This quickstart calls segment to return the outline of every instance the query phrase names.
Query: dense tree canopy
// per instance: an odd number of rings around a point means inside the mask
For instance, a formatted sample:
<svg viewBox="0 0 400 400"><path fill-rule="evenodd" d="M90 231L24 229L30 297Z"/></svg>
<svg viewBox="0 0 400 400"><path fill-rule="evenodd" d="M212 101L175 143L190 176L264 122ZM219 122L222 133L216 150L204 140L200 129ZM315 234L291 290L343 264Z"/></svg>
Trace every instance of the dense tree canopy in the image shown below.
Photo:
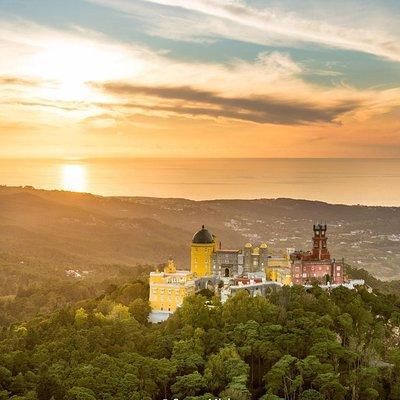
<svg viewBox="0 0 400 400"><path fill-rule="evenodd" d="M4 327L0 336L0 399L65 400L100 400L206 399L218 397L242 400L258 399L269 400L396 400L400 398L400 317L400 299L396 295L370 292L363 288L353 291L340 287L328 293L317 287L307 290L301 287L285 287L264 297L250 298L245 290L222 304L214 297L211 302L201 295L186 298L182 307L164 324L152 325L148 323L147 283L136 279L131 283L110 287L104 295L72 303L45 316L39 316Z"/></svg>

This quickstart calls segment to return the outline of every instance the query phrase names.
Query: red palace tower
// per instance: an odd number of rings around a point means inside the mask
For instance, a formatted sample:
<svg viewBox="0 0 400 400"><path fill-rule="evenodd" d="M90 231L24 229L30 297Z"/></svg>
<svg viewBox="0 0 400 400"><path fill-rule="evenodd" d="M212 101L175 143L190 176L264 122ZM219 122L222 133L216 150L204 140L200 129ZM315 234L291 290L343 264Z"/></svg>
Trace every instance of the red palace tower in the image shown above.
<svg viewBox="0 0 400 400"><path fill-rule="evenodd" d="M293 284L297 284L301 285L306 284L311 284L315 282L322 284L339 284L343 283L343 262L339 263L336 260L331 258L327 245L327 235L326 237L327 228L327 224L318 224L313 226L314 235L312 239L313 243L312 251L302 252L304 251L297 251L291 254L291 271Z"/></svg>

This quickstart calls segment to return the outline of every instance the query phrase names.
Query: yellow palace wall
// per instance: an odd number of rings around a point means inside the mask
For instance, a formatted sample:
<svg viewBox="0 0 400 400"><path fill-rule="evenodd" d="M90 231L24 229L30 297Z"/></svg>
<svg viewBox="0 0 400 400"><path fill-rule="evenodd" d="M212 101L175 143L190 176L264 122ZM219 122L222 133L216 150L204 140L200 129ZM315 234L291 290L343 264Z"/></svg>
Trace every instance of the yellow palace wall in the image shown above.
<svg viewBox="0 0 400 400"><path fill-rule="evenodd" d="M191 243L191 272L198 277L208 276L212 274L212 255L215 249L215 243L205 244L199 244Z"/></svg>
<svg viewBox="0 0 400 400"><path fill-rule="evenodd" d="M184 297L195 294L195 284L193 274L188 271L177 271L173 260L169 260L168 263L163 272L151 272L149 280L150 290L149 300L152 310L174 312L182 304Z"/></svg>
<svg viewBox="0 0 400 400"><path fill-rule="evenodd" d="M184 285L164 283L157 283L155 284L150 284L150 303L152 310L157 310L175 312L177 308L181 305L185 297L195 294L195 284Z"/></svg>

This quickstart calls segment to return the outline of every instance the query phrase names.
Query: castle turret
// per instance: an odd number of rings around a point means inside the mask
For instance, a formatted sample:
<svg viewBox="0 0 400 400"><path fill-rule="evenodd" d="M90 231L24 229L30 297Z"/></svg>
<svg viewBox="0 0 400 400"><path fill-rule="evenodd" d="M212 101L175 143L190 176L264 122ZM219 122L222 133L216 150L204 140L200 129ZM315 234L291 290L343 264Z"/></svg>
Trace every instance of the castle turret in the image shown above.
<svg viewBox="0 0 400 400"><path fill-rule="evenodd" d="M164 272L168 274L171 274L176 273L176 269L175 265L174 260L170 257L167 264L164 269Z"/></svg>
<svg viewBox="0 0 400 400"><path fill-rule="evenodd" d="M208 276L212 274L212 257L216 247L214 236L203 226L193 237L191 245L191 272L198 277Z"/></svg>

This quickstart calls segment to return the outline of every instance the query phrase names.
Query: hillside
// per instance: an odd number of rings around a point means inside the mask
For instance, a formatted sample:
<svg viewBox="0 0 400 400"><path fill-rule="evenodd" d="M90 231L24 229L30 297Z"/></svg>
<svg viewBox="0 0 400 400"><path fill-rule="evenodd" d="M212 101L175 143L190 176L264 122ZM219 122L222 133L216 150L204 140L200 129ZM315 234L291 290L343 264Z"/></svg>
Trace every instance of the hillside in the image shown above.
<svg viewBox="0 0 400 400"><path fill-rule="evenodd" d="M8 187L2 186L0 192L0 260L1 264L28 263L57 266L64 268L94 268L98 265L115 264L160 263L172 254L180 267L187 267L189 259L188 245L194 232L204 223L222 241L223 247L238 247L249 241L255 244L265 240L272 252L278 252L287 247L309 249L312 223L319 220L327 221L329 228L329 245L332 255L337 258L345 257L347 263L365 269L381 279L395 279L400 277L399 259L400 221L400 208L333 205L321 202L286 199L231 200L195 201L190 200L134 197L106 197L70 192L37 190L33 188Z"/></svg>

